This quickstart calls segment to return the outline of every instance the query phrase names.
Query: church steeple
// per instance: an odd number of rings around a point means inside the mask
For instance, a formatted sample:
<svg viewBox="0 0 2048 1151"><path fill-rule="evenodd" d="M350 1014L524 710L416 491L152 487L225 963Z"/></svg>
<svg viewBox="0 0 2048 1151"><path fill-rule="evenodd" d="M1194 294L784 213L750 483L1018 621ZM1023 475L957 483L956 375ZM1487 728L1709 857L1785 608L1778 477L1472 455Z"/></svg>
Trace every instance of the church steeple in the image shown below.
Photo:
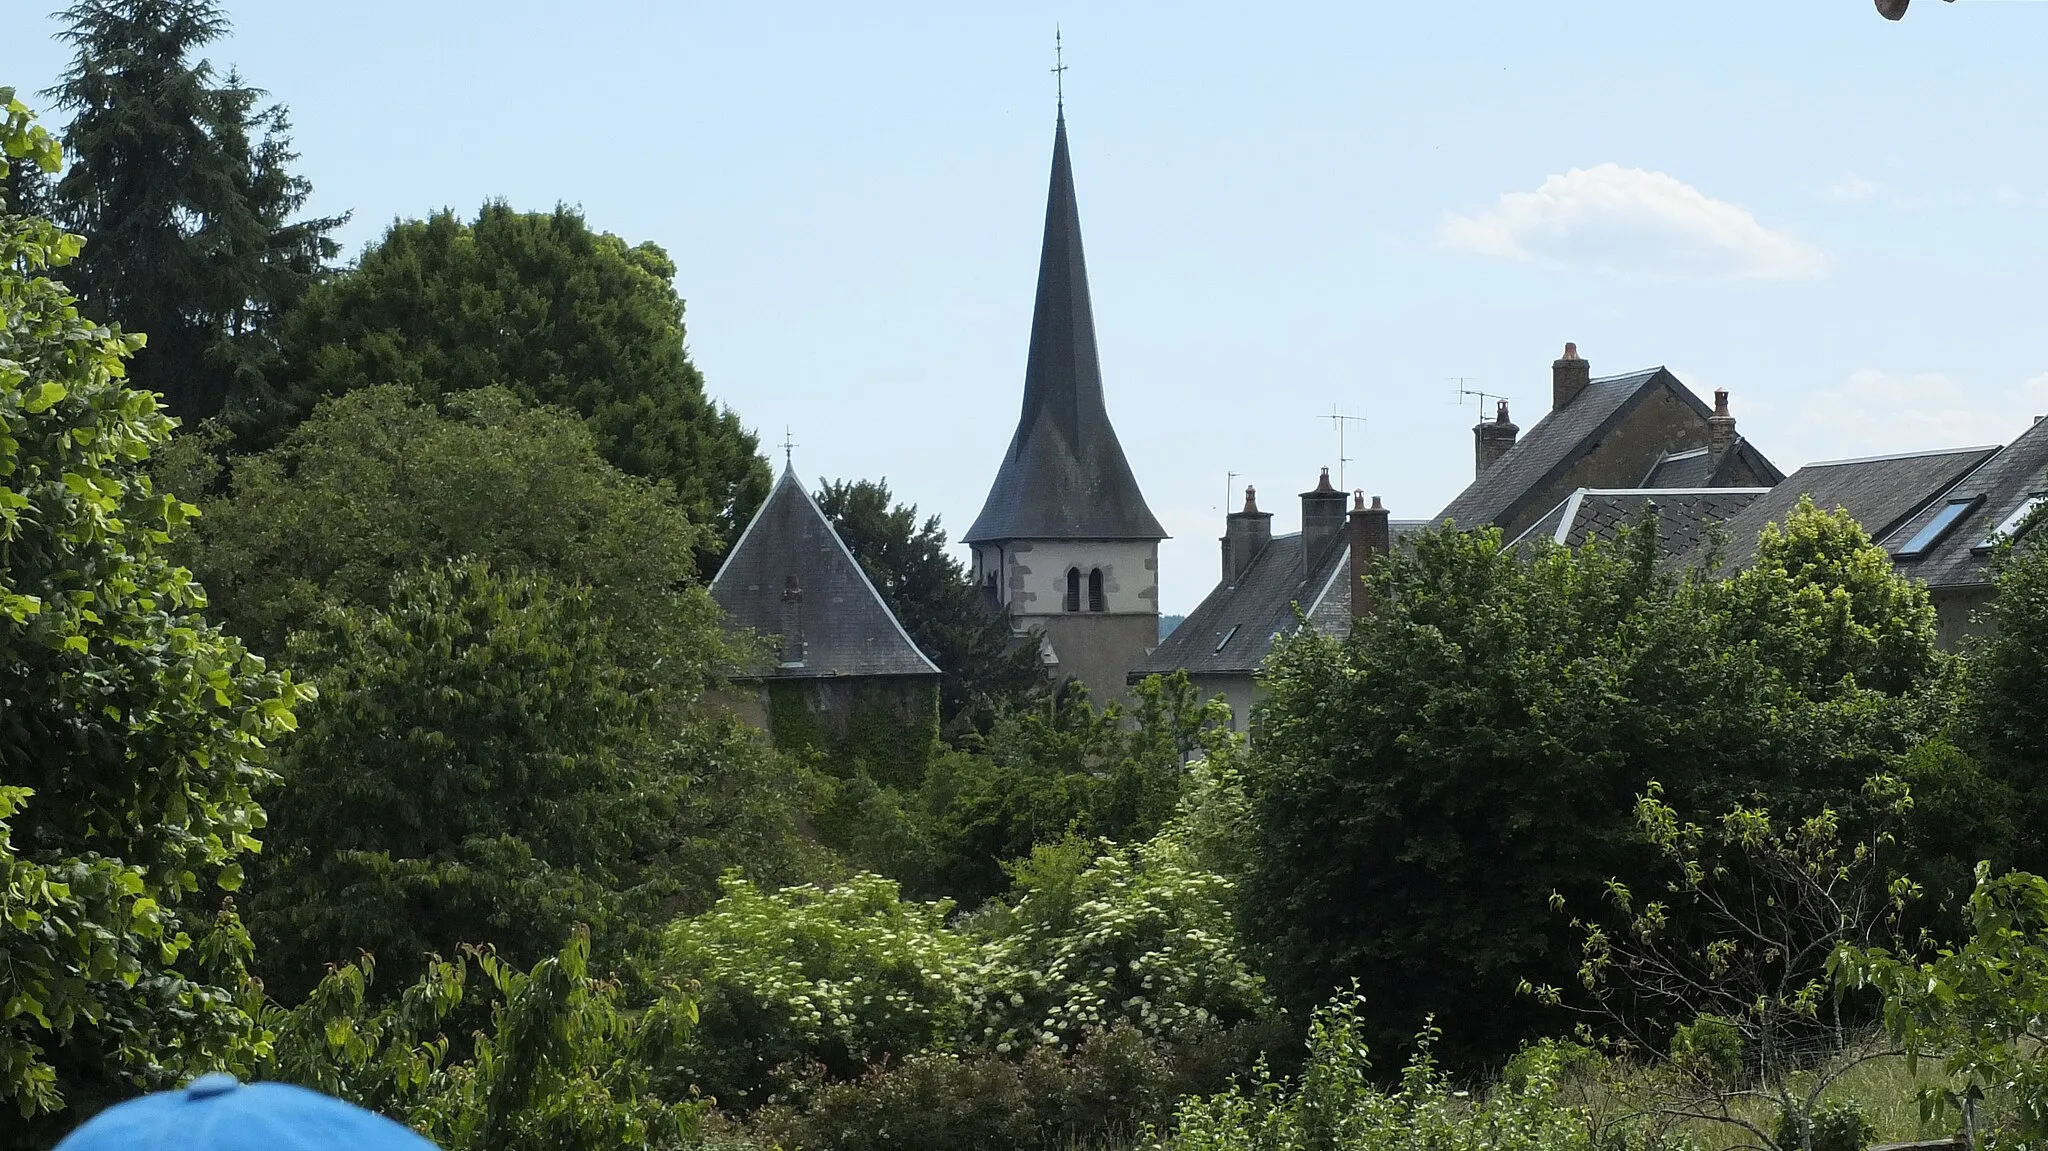
<svg viewBox="0 0 2048 1151"><path fill-rule="evenodd" d="M1146 504L1106 412L1063 108L1057 118L1043 241L1020 420L984 507L964 537L966 542L1035 539L1156 540L1167 536Z"/></svg>

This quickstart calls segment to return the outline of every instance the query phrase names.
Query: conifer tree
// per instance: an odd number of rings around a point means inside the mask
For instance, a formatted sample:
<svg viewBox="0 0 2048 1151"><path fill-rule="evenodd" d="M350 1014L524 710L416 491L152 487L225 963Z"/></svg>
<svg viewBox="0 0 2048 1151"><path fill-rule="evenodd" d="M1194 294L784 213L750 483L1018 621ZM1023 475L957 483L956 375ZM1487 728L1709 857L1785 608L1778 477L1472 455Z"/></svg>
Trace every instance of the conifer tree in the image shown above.
<svg viewBox="0 0 2048 1151"><path fill-rule="evenodd" d="M149 336L129 368L136 385L162 392L169 412L190 420L226 413L243 418L266 407L264 376L274 357L277 319L340 250L329 235L346 217L294 218L311 194L310 183L288 170L293 160L286 112L231 71L221 77L197 52L227 34L229 23L214 0L81 0L65 11L62 37L76 49L72 65L49 95L75 115L63 137L71 167L56 184L52 206L59 222L92 241L67 278L93 317Z"/></svg>

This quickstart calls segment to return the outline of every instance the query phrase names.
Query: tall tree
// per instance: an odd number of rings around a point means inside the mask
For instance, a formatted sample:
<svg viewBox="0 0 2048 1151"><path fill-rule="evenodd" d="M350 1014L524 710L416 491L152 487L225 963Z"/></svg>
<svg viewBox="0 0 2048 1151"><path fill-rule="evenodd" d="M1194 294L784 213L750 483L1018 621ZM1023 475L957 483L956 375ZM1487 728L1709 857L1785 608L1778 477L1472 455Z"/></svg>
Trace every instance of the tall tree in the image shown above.
<svg viewBox="0 0 2048 1151"><path fill-rule="evenodd" d="M64 286L46 275L76 254L80 242L47 220L15 215L0 201L0 1004L1 1146L49 1146L70 1106L86 1111L141 1087L162 1088L231 1059L250 1035L243 1000L246 939L224 902L264 821L251 790L272 779L265 744L289 728L304 690L197 614L203 595L188 573L165 557L165 542L186 526L194 508L155 490L143 467L172 429L152 395L125 386L124 361L140 341L81 318ZM56 170L59 151L9 89L0 89L0 153Z"/></svg>
<svg viewBox="0 0 2048 1151"><path fill-rule="evenodd" d="M171 413L189 420L219 415L254 416L268 406L265 374L274 368L280 316L324 270L339 249L329 235L346 217L295 218L311 193L310 183L288 170L293 160L286 112L231 71L222 78L197 52L226 35L229 23L214 0L81 0L63 13L69 27L60 35L76 49L73 64L50 94L75 115L64 136L73 163L53 190L57 219L92 240L68 281L94 317L150 337L130 367L136 385L161 392Z"/></svg>
<svg viewBox="0 0 2048 1151"><path fill-rule="evenodd" d="M426 220L399 221L352 269L311 291L285 324L286 381L293 413L307 413L318 399L381 383L408 384L432 396L500 384L530 403L573 409L589 423L604 457L629 473L669 481L691 521L714 527L729 543L767 494L771 477L756 441L732 412L710 400L685 348L684 306L672 287L676 266L659 247L595 231L571 208L529 214L492 202L470 223L443 211ZM714 548L700 556L707 574L715 569Z"/></svg>
<svg viewBox="0 0 2048 1151"><path fill-rule="evenodd" d="M2016 822L2021 832L2016 865L2038 873L2048 872L2048 759L2048 541L2039 529L2048 525L2048 515L2038 511L1992 554L1991 569L1996 595L1988 611L1991 628L1969 662L1969 681L1958 740L1980 761L1986 774L2017 795Z"/></svg>
<svg viewBox="0 0 2048 1151"><path fill-rule="evenodd" d="M985 728L996 713L1043 692L1046 680L1035 643L1017 643L1003 614L986 604L958 561L946 551L946 535L936 515L919 522L916 506L894 503L886 481L827 481L817 493L818 503L887 604L917 644L941 669L941 723L956 733L966 727Z"/></svg>
<svg viewBox="0 0 2048 1151"><path fill-rule="evenodd" d="M1847 517L1806 506L1764 537L1753 568L1727 581L1661 573L1654 524L1640 525L1617 546L1504 553L1496 533L1424 532L1410 552L1380 561L1370 578L1378 610L1341 643L1308 634L1279 646L1268 673L1269 699L1246 777L1255 815L1254 860L1245 907L1252 931L1270 944L1269 973L1297 1006L1310 1006L1355 977L1375 1003L1381 1041L1398 1045L1434 1009L1462 1056L1493 1060L1543 1024L1538 1004L1514 992L1520 980L1573 986L1578 944L1546 905L1554 892L1581 908L1598 905L1610 877L1643 889L1648 849L1633 820L1634 800L1657 781L1683 810L1726 810L1759 794L1777 810L1805 817L1829 805L1852 821L1868 810L1861 784L1941 727L1949 663L1935 648L1926 590L1892 574L1887 557Z"/></svg>
<svg viewBox="0 0 2048 1151"><path fill-rule="evenodd" d="M696 579L695 556L704 531L677 508L664 486L622 473L599 457L588 427L570 412L526 406L500 388L482 388L427 403L402 387L387 384L329 400L273 449L234 460L225 492L199 502L205 513L183 557L209 589L215 615L263 652L280 653L290 632L316 623L324 606L386 606L394 578L468 555L503 570L533 573L589 589L597 606L619 626L615 650L635 669L659 670L666 681L696 682L719 644L716 608ZM170 454L187 468L164 468L158 476L201 491L217 488L204 447L185 435Z"/></svg>

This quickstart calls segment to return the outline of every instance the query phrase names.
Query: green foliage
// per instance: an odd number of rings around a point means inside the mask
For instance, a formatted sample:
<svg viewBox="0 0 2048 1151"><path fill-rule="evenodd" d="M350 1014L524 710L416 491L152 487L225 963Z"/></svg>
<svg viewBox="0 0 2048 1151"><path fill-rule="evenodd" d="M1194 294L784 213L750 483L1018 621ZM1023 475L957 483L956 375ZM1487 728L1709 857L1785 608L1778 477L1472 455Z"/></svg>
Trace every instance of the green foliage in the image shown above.
<svg viewBox="0 0 2048 1151"><path fill-rule="evenodd" d="M347 961L364 948L409 977L427 953L452 954L460 943L492 942L515 963L529 964L561 947L577 921L607 928L619 912L620 892L647 880L637 855L662 833L656 826L674 782L646 761L646 707L627 690L590 597L534 577L498 575L478 560L426 570L396 583L388 611L336 610L293 649L324 689L282 766L287 786L273 801L270 847L249 902L268 980L280 990L298 991L327 963Z"/></svg>
<svg viewBox="0 0 2048 1151"><path fill-rule="evenodd" d="M702 982L703 1026L686 1064L693 1084L728 1103L761 1102L778 1069L800 1074L803 1063L818 1062L840 1077L855 1074L864 1063L952 1044L965 1031L978 953L973 941L945 927L950 904L904 902L894 881L863 873L836 887L800 886L768 894L738 876L728 877L716 908L698 918L679 920L666 933L665 970Z"/></svg>
<svg viewBox="0 0 2048 1151"><path fill-rule="evenodd" d="M1016 1059L938 1051L919 1052L898 1064L873 1067L855 1081L803 1084L798 1102L765 1107L750 1120L749 1130L773 1145L815 1151L1065 1151L1077 1147L1129 1146L1145 1129L1169 1117L1175 1082L1169 1051L1125 1025L1093 1034L1071 1051L1037 1046Z"/></svg>
<svg viewBox="0 0 2048 1151"><path fill-rule="evenodd" d="M2015 865L2035 871L2048 871L2048 745L2048 550L2038 530L2039 512L2018 533L2018 542L2005 541L1992 553L1991 576L1996 595L1987 613L1988 634L1972 654L1958 742L1981 763L1984 773L2016 798L2016 822L2020 833L2015 848Z"/></svg>
<svg viewBox="0 0 2048 1151"><path fill-rule="evenodd" d="M1794 1109L1782 1113L1773 1135L1776 1146L1784 1151L1861 1151L1872 1141L1872 1128L1854 1101L1847 1100L1822 1107L1810 1116Z"/></svg>
<svg viewBox="0 0 2048 1151"><path fill-rule="evenodd" d="M787 752L814 753L821 765L840 778L865 775L896 789L915 789L936 749L938 729L935 692L927 685L888 682L772 681L767 684L769 730L777 747ZM844 715L829 717L813 707L813 700L844 708Z"/></svg>
<svg viewBox="0 0 2048 1151"><path fill-rule="evenodd" d="M6 1139L45 1145L62 1108L89 1110L140 1087L160 1088L234 1055L248 1040L242 997L247 940L222 898L237 887L264 817L251 792L271 780L267 744L293 726L293 707L311 693L199 617L204 594L164 553L195 509L154 489L143 468L172 428L151 394L125 386L125 359L142 341L85 321L49 271L74 257L82 242L43 219L0 213L0 926L0 1105L19 1113ZM55 171L59 150L10 90L0 89L0 153Z"/></svg>
<svg viewBox="0 0 2048 1151"><path fill-rule="evenodd" d="M940 716L943 728L956 735L972 730L986 732L997 714L1028 704L1045 694L1046 680L1035 643L1015 641L1006 617L990 605L946 547L946 535L935 515L919 524L915 505L894 504L886 481L827 481L816 494L817 501L884 600L917 645L942 670Z"/></svg>
<svg viewBox="0 0 2048 1151"><path fill-rule="evenodd" d="M310 183L293 173L288 119L282 105L258 106L263 95L231 71L223 77L195 54L228 33L228 20L214 0L79 0L62 13L76 56L54 92L59 106L75 113L64 138L73 163L54 189L55 218L92 241L67 279L94 317L149 334L149 345L133 358L135 386L161 391L171 412L190 421L229 411L238 418L258 417L267 405L265 374L275 367L280 316L319 278L340 248L329 236L347 217L293 219L311 193Z"/></svg>
<svg viewBox="0 0 2048 1151"><path fill-rule="evenodd" d="M1116 1024L1134 1025L1147 1035L1184 1036L1212 1026L1228 1026L1269 1015L1274 1010L1261 979L1248 966L1235 938L1233 881L1201 867L1171 830L1146 844L1109 848L1090 858L1077 843L1038 847L1028 861L1013 867L1019 894L993 940L983 1001L984 1040L1002 1051L1031 1044L1073 1045L1092 1033Z"/></svg>
<svg viewBox="0 0 2048 1151"><path fill-rule="evenodd" d="M1597 903L1611 878L1633 887L1654 862L1635 825L1634 801L1654 778L1682 809L1724 811L1757 795L1774 810L1865 812L1861 784L1941 725L1949 664L1934 648L1925 590L1888 575L1888 559L1844 516L1802 507L1764 541L1757 568L1727 581L1663 571L1652 524L1638 525L1613 545L1502 551L1497 533L1436 530L1411 537L1412 551L1380 560L1368 578L1378 611L1341 643L1305 632L1282 642L1269 662L1264 726L1245 773L1254 833L1245 902L1249 934L1270 944L1264 969L1288 1002L1301 1009L1353 977L1382 1009L1371 1021L1382 1045L1399 1045L1431 1006L1442 1012L1461 1060L1497 1060L1544 1024L1541 1005L1513 995L1518 982L1570 983L1576 941L1544 909L1553 892L1580 908Z"/></svg>
<svg viewBox="0 0 2048 1151"><path fill-rule="evenodd" d="M588 422L602 456L630 474L669 481L688 519L730 542L767 494L770 477L755 440L732 413L710 401L685 349L682 302L673 290L674 264L659 247L593 231L576 211L563 206L550 213L518 213L503 203L489 203L467 224L449 212L395 224L353 267L310 292L285 320L286 394L294 419L311 411L318 399L385 383L409 385L431 396L502 385L530 404L570 408ZM715 569L713 548L699 550L706 574Z"/></svg>
<svg viewBox="0 0 2048 1151"><path fill-rule="evenodd" d="M1130 710L1115 702L1097 711L1080 692L1065 693L1048 704L1048 712L1016 711L1001 717L987 736L970 744L970 751L939 757L930 768L921 801L933 822L934 870L938 887L971 904L1000 893L1005 886L1001 863L1028 856L1034 847L1073 835L1129 843L1149 838L1172 816L1181 797L1191 757L1223 758L1235 754L1227 707L1216 701L1202 701L1182 672L1169 677L1152 677L1133 688Z"/></svg>
<svg viewBox="0 0 2048 1151"><path fill-rule="evenodd" d="M1579 1151L1589 1145L1591 1132L1586 1113L1561 1099L1560 1080L1567 1050L1543 1046L1527 1049L1515 1060L1516 1075L1479 1099L1452 1087L1433 1061L1434 1029L1423 1032L1396 1088L1388 1090L1373 1085L1362 999L1344 994L1316 1011L1310 1029L1308 1063L1297 1084L1284 1083L1262 1070L1250 1082L1225 1093L1181 1102L1173 1134L1159 1145L1172 1151L1478 1151L1512 1147L1522 1151Z"/></svg>
<svg viewBox="0 0 2048 1151"><path fill-rule="evenodd" d="M593 603L614 621L621 657L672 682L694 687L720 651L715 607L694 580L695 554L706 537L659 485L627 475L603 462L587 429L564 411L525 407L501 389L485 388L450 397L440 405L421 402L402 387L370 387L327 402L273 450L234 461L228 491L201 504L206 514L186 559L209 587L217 616L263 650L281 651L289 632L314 625L327 606L382 608L389 602L394 579L428 565L474 556L502 570L527 572L589 588ZM203 482L205 455L195 447L182 453L184 475Z"/></svg>
<svg viewBox="0 0 2048 1151"><path fill-rule="evenodd" d="M456 961L434 963L394 1000L370 994L376 969L369 958L331 970L303 1004L289 1011L271 1008L263 1020L274 1035L272 1052L253 1067L259 1077L298 1083L348 1099L406 1123L449 1151L611 1151L616 1148L677 1149L693 1146L703 1103L660 1098L654 1076L686 1041L696 1018L694 1003L674 987L661 987L651 1004L627 1005L618 987L588 974L588 939L579 931L561 951L523 972L486 950L465 949ZM446 1032L465 1004L481 994L489 1023L457 1045Z"/></svg>
<svg viewBox="0 0 2048 1151"><path fill-rule="evenodd" d="M1945 1078L1923 1094L1923 1110L1932 1115L1997 1095L2010 1103L2006 1136L2014 1146L2031 1146L2048 1137L2048 951L2048 880L2021 871L1994 876L1988 866L1979 866L1976 888L1967 906L1969 933L1962 942L1923 962L1885 948L1843 946L1831 962L1844 990L1873 989L1882 994L1885 1029L1909 1051L1940 1059Z"/></svg>

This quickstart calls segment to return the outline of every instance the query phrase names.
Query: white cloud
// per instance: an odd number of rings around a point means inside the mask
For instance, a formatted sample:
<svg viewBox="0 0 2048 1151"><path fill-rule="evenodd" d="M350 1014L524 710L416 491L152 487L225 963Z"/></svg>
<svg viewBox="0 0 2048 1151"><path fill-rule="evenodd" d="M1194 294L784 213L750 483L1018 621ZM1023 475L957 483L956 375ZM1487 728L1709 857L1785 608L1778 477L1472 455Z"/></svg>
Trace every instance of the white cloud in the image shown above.
<svg viewBox="0 0 2048 1151"><path fill-rule="evenodd" d="M1855 371L1842 384L1814 389L1789 414L1790 446L1802 453L1793 461L1777 460L1788 468L1804 462L1966 446L2008 443L2028 427L2034 415L2048 410L2048 372L2009 387L1970 387L1943 373L1895 374L1868 368Z"/></svg>
<svg viewBox="0 0 2048 1151"><path fill-rule="evenodd" d="M1508 259L1661 276L1699 276L1750 279L1818 279L1828 274L1827 253L1785 232L1764 227L1742 206L1712 198L1668 174L1607 163L1548 177L1536 191L1502 193L1495 208L1468 215L1448 213L1437 238L1445 247Z"/></svg>
<svg viewBox="0 0 2048 1151"><path fill-rule="evenodd" d="M1823 199L1835 202L1851 202L1869 199L1883 189L1881 185L1866 179L1850 171L1840 179L1822 190L1821 195Z"/></svg>

